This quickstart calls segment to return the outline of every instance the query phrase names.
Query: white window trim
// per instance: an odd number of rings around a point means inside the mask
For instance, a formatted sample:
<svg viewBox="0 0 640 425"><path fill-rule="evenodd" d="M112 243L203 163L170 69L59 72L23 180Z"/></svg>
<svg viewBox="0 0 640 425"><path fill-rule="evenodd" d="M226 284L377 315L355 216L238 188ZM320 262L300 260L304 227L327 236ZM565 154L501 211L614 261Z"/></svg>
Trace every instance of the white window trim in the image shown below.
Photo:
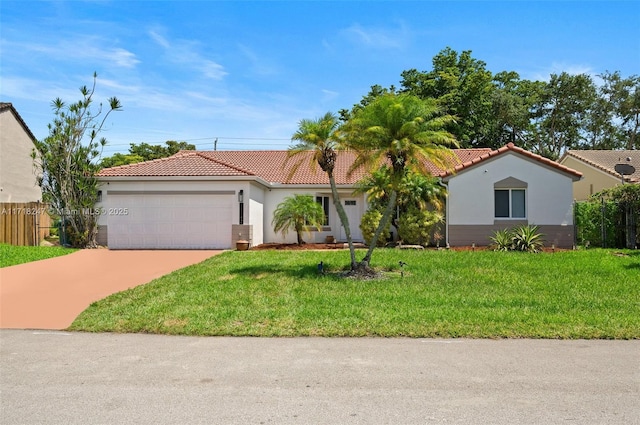
<svg viewBox="0 0 640 425"><path fill-rule="evenodd" d="M494 220L511 220L515 221L520 220L528 220L528 209L527 188L520 187L514 188L510 188L494 187ZM495 197L496 191L509 191L509 217L500 217L496 216ZM513 198L512 191L524 191L524 217L513 217Z"/></svg>

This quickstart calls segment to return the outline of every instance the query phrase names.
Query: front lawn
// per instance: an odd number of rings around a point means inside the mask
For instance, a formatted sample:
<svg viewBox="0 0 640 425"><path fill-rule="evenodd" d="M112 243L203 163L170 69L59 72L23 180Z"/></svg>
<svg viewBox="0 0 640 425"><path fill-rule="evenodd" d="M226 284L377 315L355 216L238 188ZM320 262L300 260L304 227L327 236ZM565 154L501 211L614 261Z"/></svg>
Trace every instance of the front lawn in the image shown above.
<svg viewBox="0 0 640 425"><path fill-rule="evenodd" d="M603 250L599 249L536 254L513 253L434 251L406 251L380 249L373 254L373 265L384 271L384 278L373 280L355 280L338 276L339 269L348 263L348 251L262 251L228 252L93 304L75 320L70 329L77 331L141 332L190 335L450 337L497 338L595 338L640 339L640 252ZM320 275L316 266L322 260L330 273ZM401 277L399 261L407 262Z"/></svg>
<svg viewBox="0 0 640 425"><path fill-rule="evenodd" d="M77 250L56 246L47 247L43 246L16 246L5 244L0 244L0 267L5 267L41 260L68 254L76 251Z"/></svg>

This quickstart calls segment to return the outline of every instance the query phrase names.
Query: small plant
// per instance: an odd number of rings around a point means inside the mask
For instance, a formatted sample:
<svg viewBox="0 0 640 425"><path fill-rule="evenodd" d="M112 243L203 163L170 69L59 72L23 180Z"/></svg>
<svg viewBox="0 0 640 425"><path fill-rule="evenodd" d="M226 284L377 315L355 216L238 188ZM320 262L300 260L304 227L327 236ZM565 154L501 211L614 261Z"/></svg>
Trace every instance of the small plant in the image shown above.
<svg viewBox="0 0 640 425"><path fill-rule="evenodd" d="M542 239L544 235L539 232L538 226L524 225L511 229L507 229L496 231L494 235L491 239L494 242L494 251L517 251L535 253L540 251L543 245Z"/></svg>
<svg viewBox="0 0 640 425"><path fill-rule="evenodd" d="M494 236L490 238L493 242L495 251L508 251L513 249L513 238L511 230L507 229L499 230L495 232Z"/></svg>
<svg viewBox="0 0 640 425"><path fill-rule="evenodd" d="M539 228L536 226L526 225L528 226L519 226L513 230L513 236L514 250L526 252L531 252L535 253L540 251L543 245L542 240L543 235L539 232Z"/></svg>

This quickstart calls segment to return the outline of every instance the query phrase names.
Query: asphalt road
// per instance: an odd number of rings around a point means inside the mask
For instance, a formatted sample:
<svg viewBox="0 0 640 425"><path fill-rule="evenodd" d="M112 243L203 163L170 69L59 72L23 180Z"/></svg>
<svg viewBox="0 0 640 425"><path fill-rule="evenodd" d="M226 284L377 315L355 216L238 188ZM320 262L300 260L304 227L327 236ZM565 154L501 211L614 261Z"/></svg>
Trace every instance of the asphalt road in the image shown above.
<svg viewBox="0 0 640 425"><path fill-rule="evenodd" d="M640 341L478 340L457 339L305 338L211 338L2 330L0 334L0 422L6 424L441 424L640 424Z"/></svg>

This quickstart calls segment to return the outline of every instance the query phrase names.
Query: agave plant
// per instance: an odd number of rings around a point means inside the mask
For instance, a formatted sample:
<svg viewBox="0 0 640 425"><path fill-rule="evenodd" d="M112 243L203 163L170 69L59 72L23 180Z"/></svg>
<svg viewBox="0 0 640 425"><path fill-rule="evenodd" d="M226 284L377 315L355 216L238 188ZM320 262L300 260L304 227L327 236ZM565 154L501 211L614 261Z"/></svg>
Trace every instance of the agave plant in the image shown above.
<svg viewBox="0 0 640 425"><path fill-rule="evenodd" d="M537 226L523 225L512 230L513 245L513 249L519 251L536 253L540 251L543 245L543 240L542 242L543 235L539 233L539 229Z"/></svg>
<svg viewBox="0 0 640 425"><path fill-rule="evenodd" d="M508 229L502 229L504 230L499 230L495 232L494 236L490 238L492 240L495 251L508 251L513 249L513 238L512 231Z"/></svg>
<svg viewBox="0 0 640 425"><path fill-rule="evenodd" d="M540 251L543 245L543 234L539 233L539 229L537 226L527 225L523 225L512 229L507 229L496 231L491 239L493 243L495 251L518 251L535 253Z"/></svg>

